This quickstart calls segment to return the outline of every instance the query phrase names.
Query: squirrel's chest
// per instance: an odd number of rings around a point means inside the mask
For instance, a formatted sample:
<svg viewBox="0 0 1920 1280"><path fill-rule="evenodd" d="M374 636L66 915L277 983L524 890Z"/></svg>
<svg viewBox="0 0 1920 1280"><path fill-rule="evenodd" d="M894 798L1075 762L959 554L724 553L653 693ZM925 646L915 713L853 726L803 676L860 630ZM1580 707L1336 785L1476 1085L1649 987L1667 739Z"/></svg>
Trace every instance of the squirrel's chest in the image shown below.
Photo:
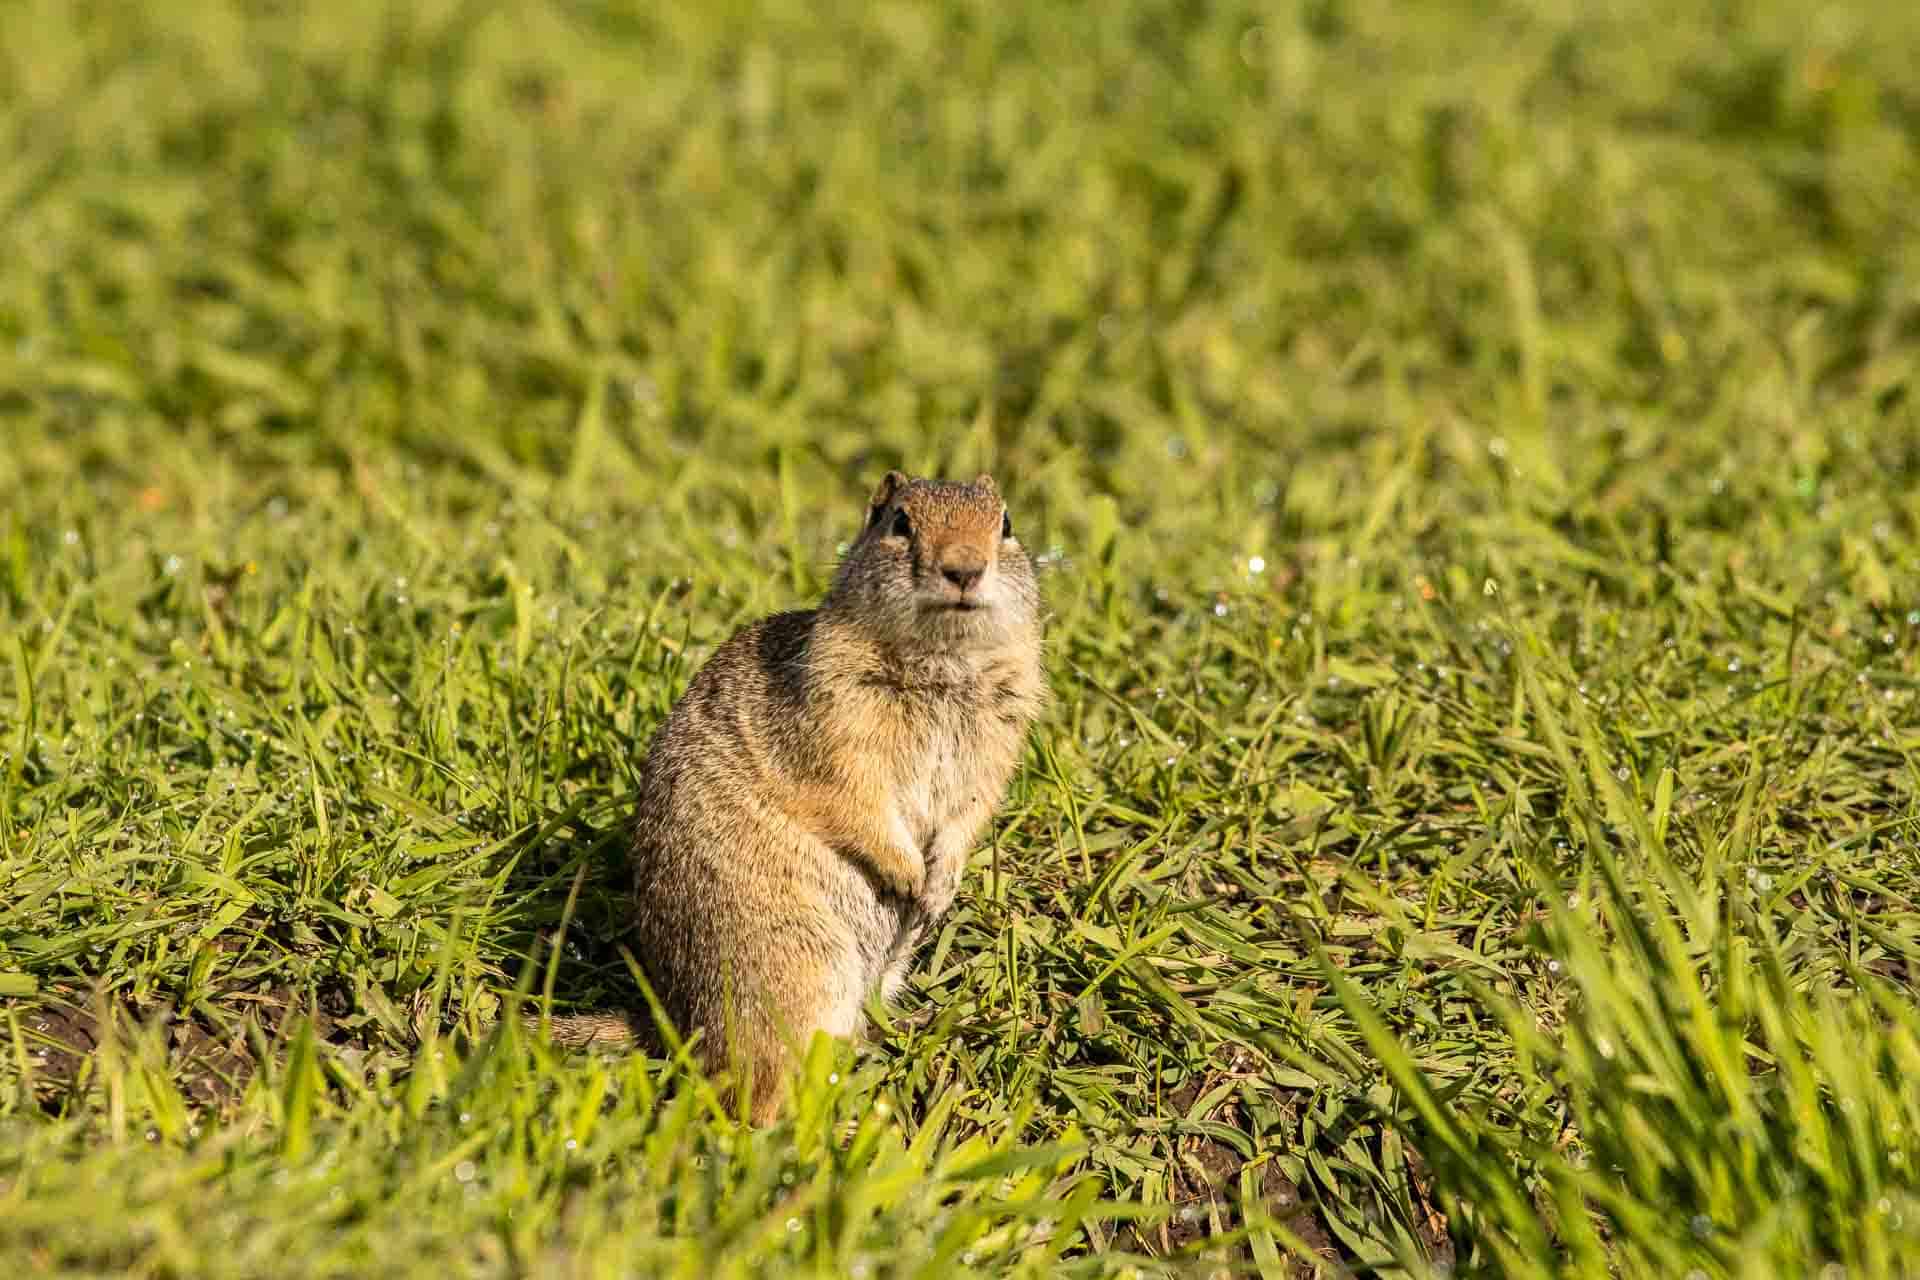
<svg viewBox="0 0 1920 1280"><path fill-rule="evenodd" d="M898 756L893 785L895 803L922 839L950 823L992 806L1003 783L1013 751L988 727L971 716L956 715L921 724L909 737L909 747Z"/></svg>
<svg viewBox="0 0 1920 1280"><path fill-rule="evenodd" d="M858 734L842 743L861 762L852 769L885 794L875 797L923 848L935 838L967 841L999 801L1018 760L1037 699L1028 686L1038 686L1038 673L1015 664L944 672L945 679L880 683L862 691L870 696L860 715L843 717L843 723L859 725Z"/></svg>

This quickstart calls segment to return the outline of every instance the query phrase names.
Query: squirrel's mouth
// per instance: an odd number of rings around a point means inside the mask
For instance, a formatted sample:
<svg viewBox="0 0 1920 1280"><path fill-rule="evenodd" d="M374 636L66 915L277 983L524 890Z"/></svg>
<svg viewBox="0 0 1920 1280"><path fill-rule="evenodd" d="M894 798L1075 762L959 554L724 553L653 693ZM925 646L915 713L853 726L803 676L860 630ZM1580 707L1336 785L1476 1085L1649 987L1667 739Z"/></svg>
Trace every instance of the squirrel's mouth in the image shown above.
<svg viewBox="0 0 1920 1280"><path fill-rule="evenodd" d="M986 602L971 600L949 600L935 602L927 606L932 610L938 612L973 612L982 610L987 607Z"/></svg>

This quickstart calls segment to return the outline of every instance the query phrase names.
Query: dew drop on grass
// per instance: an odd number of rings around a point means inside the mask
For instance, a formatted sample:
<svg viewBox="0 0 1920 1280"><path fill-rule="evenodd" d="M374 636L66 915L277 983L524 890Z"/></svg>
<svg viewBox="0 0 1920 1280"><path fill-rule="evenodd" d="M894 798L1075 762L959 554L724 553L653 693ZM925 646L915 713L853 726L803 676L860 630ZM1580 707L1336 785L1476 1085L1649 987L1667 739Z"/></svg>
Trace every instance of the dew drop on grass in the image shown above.
<svg viewBox="0 0 1920 1280"><path fill-rule="evenodd" d="M577 1140L573 1138L567 1138L564 1144L564 1149L570 1152L577 1150L578 1146ZM704 1156L700 1159L704 1160Z"/></svg>
<svg viewBox="0 0 1920 1280"><path fill-rule="evenodd" d="M1740 658L1734 658L1729 661L1726 670L1731 673L1736 673L1740 671L1742 666Z"/></svg>
<svg viewBox="0 0 1920 1280"><path fill-rule="evenodd" d="M454 1175L457 1181L463 1184L470 1183L476 1177L476 1166L472 1160L462 1160L454 1168Z"/></svg>
<svg viewBox="0 0 1920 1280"><path fill-rule="evenodd" d="M1262 24L1256 23L1248 26L1239 43L1239 55L1244 64L1250 68L1258 68L1266 45L1266 27Z"/></svg>
<svg viewBox="0 0 1920 1280"><path fill-rule="evenodd" d="M1263 573L1267 566L1264 558L1260 556L1256 555L1251 557L1248 562L1248 569L1250 573L1257 575Z"/></svg>
<svg viewBox="0 0 1920 1280"><path fill-rule="evenodd" d="M796 1234L803 1228L800 1219L796 1217L791 1217L787 1220L786 1227L787 1231L791 1234Z"/></svg>

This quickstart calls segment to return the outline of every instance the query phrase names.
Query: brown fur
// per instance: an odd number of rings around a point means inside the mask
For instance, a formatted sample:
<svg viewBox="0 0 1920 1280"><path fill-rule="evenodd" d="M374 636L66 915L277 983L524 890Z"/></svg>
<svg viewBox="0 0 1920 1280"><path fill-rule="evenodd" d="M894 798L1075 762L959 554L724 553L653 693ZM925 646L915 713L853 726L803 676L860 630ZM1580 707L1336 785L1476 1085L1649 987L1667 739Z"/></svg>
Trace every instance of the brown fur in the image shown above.
<svg viewBox="0 0 1920 1280"><path fill-rule="evenodd" d="M635 847L635 947L646 976L681 1034L700 1032L707 1063L749 1083L756 1124L777 1115L795 1050L816 1030L847 1037L862 1029L864 1001L877 989L889 999L903 982L916 945L953 900L966 859L1004 793L1044 698L1039 599L1031 564L1016 539L1001 537L1006 511L990 476L959 484L912 479L892 471L874 494L863 529L817 609L776 615L744 628L715 652L655 736L641 771ZM627 1020L594 1015L557 1021L555 1038L569 1044L624 1042L634 1037Z"/></svg>

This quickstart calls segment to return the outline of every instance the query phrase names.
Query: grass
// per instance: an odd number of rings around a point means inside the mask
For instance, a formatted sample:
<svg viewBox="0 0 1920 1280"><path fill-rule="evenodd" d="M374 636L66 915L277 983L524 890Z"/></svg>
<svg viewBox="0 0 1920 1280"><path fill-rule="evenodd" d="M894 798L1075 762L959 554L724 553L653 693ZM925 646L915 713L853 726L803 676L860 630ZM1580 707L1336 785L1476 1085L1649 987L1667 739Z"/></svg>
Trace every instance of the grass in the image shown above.
<svg viewBox="0 0 1920 1280"><path fill-rule="evenodd" d="M602 3L72 5L19 0L1 33L0 304L0 1259L29 1275L1091 1275L1883 1276L1920 1270L1920 803L1920 435L1911 385L1920 362L1920 101L1910 76L1920 10L1888 4L1254 4L620 6ZM520 996L567 1011L634 1000L620 944L623 814L640 746L698 663L738 623L817 593L874 477L888 467L997 475L1046 571L1055 707L909 998L870 1054L820 1048L786 1125L743 1132L683 1062L561 1055L497 1019Z"/></svg>

